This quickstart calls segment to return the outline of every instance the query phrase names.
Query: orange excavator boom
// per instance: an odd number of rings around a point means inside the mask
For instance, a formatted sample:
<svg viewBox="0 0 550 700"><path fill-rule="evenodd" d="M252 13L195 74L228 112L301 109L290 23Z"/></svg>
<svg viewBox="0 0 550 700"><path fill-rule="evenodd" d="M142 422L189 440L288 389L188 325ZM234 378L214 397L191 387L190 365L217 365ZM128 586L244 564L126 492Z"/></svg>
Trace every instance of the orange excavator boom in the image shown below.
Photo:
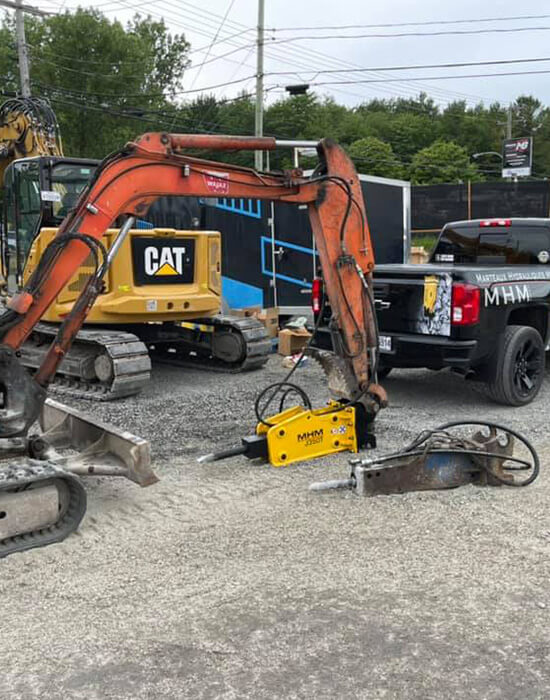
<svg viewBox="0 0 550 700"><path fill-rule="evenodd" d="M251 198L307 205L327 294L341 341L342 354L355 384L356 393L379 405L384 400L383 391L371 385L369 353L376 347L376 328L371 286L374 257L360 184L353 164L342 148L327 138L318 143L319 165L311 176L305 178L299 170L266 173L231 164L204 160L188 153L192 148L211 151L274 150L278 145L274 138L146 133L103 161L86 190L82 194L75 209L65 220L24 289L11 299L8 310L0 319L0 382L4 394L0 411L0 436L23 435L38 410L48 384L83 323L87 313L101 289L101 279L110 261L100 239L119 216L143 216L157 198L167 195L210 197ZM91 277L72 311L61 326L58 335L30 384L16 371L13 355L29 335L35 325L78 268L91 253L97 260L97 276ZM25 406L12 397L16 373L19 392L24 383L27 388ZM129 229L130 225L122 228L119 236Z"/></svg>

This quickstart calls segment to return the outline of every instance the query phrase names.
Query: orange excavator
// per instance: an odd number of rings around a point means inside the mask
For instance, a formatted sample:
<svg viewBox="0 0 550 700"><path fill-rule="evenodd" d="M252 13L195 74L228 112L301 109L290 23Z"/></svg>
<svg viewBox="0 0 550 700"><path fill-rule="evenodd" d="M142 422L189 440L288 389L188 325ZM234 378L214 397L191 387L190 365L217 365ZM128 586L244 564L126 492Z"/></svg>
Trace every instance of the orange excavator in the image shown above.
<svg viewBox="0 0 550 700"><path fill-rule="evenodd" d="M204 160L186 152L204 149L210 151L273 150L280 144L273 138L147 133L102 161L74 209L65 219L23 288L10 299L7 310L0 318L0 443L5 453L25 458L0 468L0 556L62 539L76 528L85 511L85 493L76 474L124 475L145 486L157 480L150 466L147 447L139 439L122 431L114 431L47 399L48 386L102 288L102 281L137 216L143 217L156 198L167 195L210 197L223 190L224 196L270 200L307 205L333 318L332 329L335 352L321 358L341 407L352 405L361 408L366 431L387 399L383 389L376 382L377 333L372 292L373 252L359 180L352 162L338 145L326 138L318 144L319 165L308 178L298 170L279 173L257 171L240 166ZM32 376L19 364L18 350L75 272L91 255L93 270L71 312L65 318L40 367ZM107 249L101 239L118 217L128 217ZM45 432L29 437L29 431L38 418ZM61 452L66 446L83 450L78 454Z"/></svg>

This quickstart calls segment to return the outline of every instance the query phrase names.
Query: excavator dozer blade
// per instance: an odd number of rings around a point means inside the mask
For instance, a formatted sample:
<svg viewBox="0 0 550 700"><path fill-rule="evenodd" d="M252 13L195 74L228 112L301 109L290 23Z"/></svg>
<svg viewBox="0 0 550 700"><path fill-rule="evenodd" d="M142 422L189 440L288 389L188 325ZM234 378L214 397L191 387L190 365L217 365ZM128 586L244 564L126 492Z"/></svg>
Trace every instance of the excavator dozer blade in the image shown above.
<svg viewBox="0 0 550 700"><path fill-rule="evenodd" d="M76 475L115 476L125 477L142 486L148 486L156 483L158 479L151 467L150 447L148 441L138 437L127 431L99 421L87 414L48 398L45 402L39 420L43 432L41 436L45 444L47 460L61 466L64 470ZM68 450L69 454L60 454L58 450Z"/></svg>

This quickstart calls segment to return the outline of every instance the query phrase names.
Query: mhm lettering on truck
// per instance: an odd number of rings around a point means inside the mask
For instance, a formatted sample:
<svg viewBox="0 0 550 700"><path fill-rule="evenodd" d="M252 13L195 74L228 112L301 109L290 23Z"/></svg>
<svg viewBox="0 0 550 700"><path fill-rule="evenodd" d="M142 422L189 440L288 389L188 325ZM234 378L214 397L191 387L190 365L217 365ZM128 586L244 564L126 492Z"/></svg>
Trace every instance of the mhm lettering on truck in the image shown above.
<svg viewBox="0 0 550 700"><path fill-rule="evenodd" d="M500 285L495 285L489 288L484 288L484 300L485 306L515 304L515 303L528 302L531 300L530 290L527 284L520 285L512 284L504 284Z"/></svg>

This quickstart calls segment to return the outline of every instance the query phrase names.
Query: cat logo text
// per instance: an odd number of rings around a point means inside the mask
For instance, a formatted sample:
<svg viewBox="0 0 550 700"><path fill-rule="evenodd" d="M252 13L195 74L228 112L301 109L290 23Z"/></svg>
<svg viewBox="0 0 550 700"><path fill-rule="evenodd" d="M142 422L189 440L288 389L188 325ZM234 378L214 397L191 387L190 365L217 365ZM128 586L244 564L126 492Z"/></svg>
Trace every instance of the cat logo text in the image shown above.
<svg viewBox="0 0 550 700"><path fill-rule="evenodd" d="M153 246L147 246L144 251L144 268L147 275L152 276L178 276L183 274L184 262L186 251L185 246L173 246L160 248Z"/></svg>

